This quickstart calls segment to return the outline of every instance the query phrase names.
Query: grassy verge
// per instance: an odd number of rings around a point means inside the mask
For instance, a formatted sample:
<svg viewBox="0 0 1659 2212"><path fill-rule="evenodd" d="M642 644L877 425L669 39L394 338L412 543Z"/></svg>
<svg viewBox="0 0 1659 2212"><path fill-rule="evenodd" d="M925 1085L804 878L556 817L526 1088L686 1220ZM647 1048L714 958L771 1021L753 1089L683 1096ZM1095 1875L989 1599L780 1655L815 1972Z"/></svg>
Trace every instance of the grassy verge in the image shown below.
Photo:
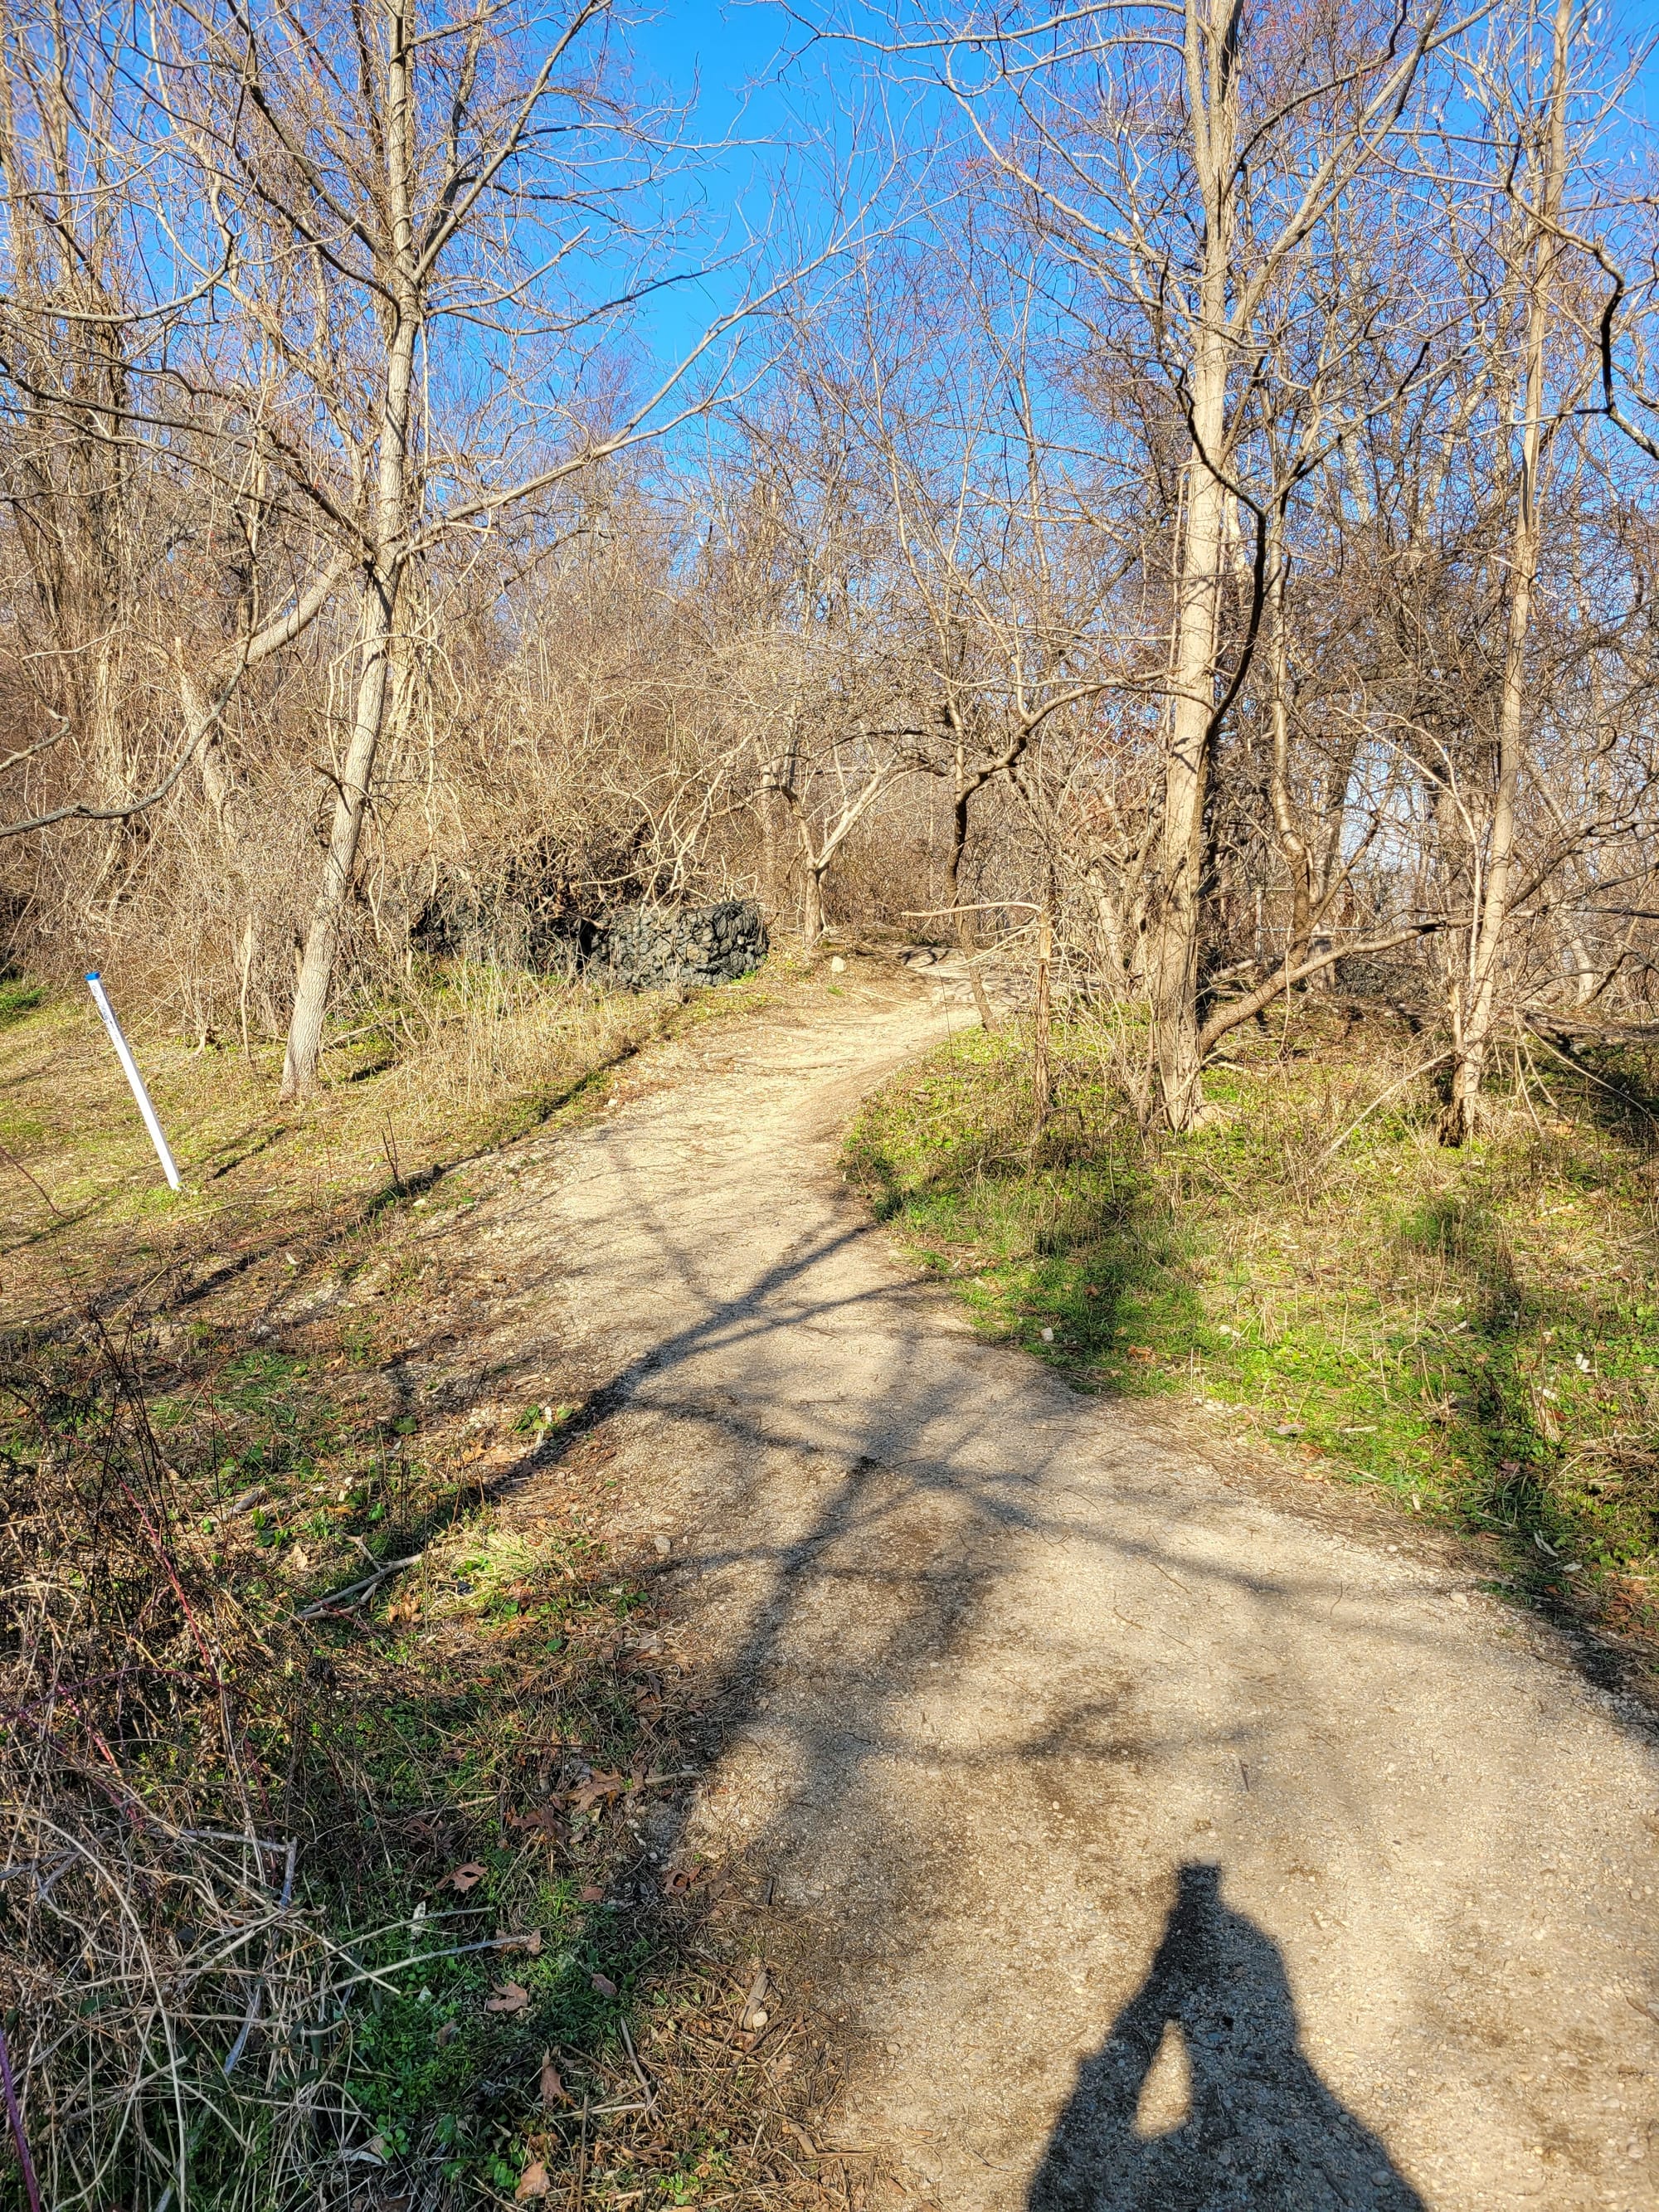
<svg viewBox="0 0 1659 2212"><path fill-rule="evenodd" d="M1033 1142L1028 1054L1015 1035L971 1036L897 1077L866 1106L848 1142L850 1171L927 1261L951 1277L984 1328L1058 1363L1085 1386L1128 1395L1180 1394L1228 1423L1352 1480L1386 1487L1412 1509L1500 1539L1509 1578L1650 1641L1659 1620L1659 1294L1655 1273L1658 1166L1642 1066L1521 1066L1483 1142L1455 1154L1437 1145L1429 1085L1409 1075L1424 1048L1390 1013L1321 1006L1299 1011L1291 1028L1256 1029L1208 1079L1205 1126L1180 1139L1143 1140L1113 1085L1110 1030L1084 1017L1058 1032L1059 1083L1054 1115Z"/></svg>
<svg viewBox="0 0 1659 2212"><path fill-rule="evenodd" d="M270 1106L271 1070L236 1053L190 1054L134 1027L187 1181L181 1200L162 1194L88 1008L15 992L0 1008L0 1108L15 1193L0 1356L0 1659L8 1881L0 1887L0 2012L44 2201L259 2208L319 2203L402 2209L507 2202L773 2204L802 2179L765 2120L812 2091L817 2052L775 2022L762 2049L744 2032L744 1906L677 1856L671 1801L696 1685L650 1607L648 1565L608 1549L604 1419L555 1364L490 1360L435 1327L434 1299L488 1314L495 1285L463 1237L434 1280L433 1226L500 1188L519 1164L501 1149L599 1098L609 1070L661 1028L740 1015L775 988L763 978L682 1005L519 986L516 1042L470 1091L455 1073L478 1008L427 1007L434 1035L386 1057L391 1030L337 1047L334 1084L301 1115ZM0 2203L25 2202L15 2165L0 2175Z"/></svg>
<svg viewBox="0 0 1659 2212"><path fill-rule="evenodd" d="M394 1201L465 1203L470 1166L602 1103L611 1075L653 1036L764 1006L791 969L781 957L755 975L712 993L612 993L552 977L459 965L414 980L404 995L329 1040L320 1092L300 1107L275 1103L283 1051L276 1042L192 1047L146 1025L142 1008L123 1003L117 975L106 979L133 1043L184 1180L181 1197L170 1195L88 997L0 983L0 1170L12 1193L0 1217L0 1320L85 1295L119 1304L179 1261L234 1249L244 1273L254 1248L302 1253L312 1235L337 1239Z"/></svg>

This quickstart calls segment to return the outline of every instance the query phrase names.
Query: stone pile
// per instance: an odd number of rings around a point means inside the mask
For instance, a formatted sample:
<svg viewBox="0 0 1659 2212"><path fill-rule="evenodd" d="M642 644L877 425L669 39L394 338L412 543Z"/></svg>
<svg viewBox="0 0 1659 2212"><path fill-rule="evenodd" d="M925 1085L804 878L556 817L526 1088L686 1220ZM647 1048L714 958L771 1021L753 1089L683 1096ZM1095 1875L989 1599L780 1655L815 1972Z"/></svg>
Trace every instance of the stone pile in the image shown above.
<svg viewBox="0 0 1659 2212"><path fill-rule="evenodd" d="M592 965L607 967L615 981L629 988L643 989L672 983L712 984L733 980L759 967L767 955L769 938L763 915L753 900L728 900L707 908L636 908L623 910L603 925L589 958Z"/></svg>

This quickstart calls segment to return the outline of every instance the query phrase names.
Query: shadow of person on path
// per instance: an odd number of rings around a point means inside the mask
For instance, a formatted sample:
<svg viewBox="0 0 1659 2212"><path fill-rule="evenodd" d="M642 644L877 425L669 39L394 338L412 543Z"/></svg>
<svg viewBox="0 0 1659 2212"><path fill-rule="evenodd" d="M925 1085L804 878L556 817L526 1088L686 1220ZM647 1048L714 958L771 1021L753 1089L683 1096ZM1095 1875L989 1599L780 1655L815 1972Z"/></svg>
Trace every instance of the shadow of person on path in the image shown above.
<svg viewBox="0 0 1659 2212"><path fill-rule="evenodd" d="M1075 2090L1054 2130L1027 2198L1028 2212L1427 2212L1421 2197L1395 2171L1382 2145L1329 2092L1300 2050L1296 2009L1279 1947L1247 1918L1222 1903L1217 1865L1190 1863L1181 1867L1177 1897L1146 1980L1117 2018L1102 2051L1080 2066ZM1191 2087L1187 2115L1165 2133L1148 2134L1136 2121L1157 2060L1160 2076L1172 2063L1165 2045L1176 2038L1183 2045Z"/></svg>

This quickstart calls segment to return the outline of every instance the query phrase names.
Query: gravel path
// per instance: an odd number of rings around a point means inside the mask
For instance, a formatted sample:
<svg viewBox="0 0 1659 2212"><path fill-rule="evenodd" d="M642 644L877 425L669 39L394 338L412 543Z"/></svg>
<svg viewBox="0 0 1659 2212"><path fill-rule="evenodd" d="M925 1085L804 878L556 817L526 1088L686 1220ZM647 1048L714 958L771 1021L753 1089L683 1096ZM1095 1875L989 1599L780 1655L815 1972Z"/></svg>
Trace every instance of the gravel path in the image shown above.
<svg viewBox="0 0 1659 2212"><path fill-rule="evenodd" d="M820 2008L848 2057L850 2089L827 2135L883 2153L910 2198L950 2211L1467 2207L1659 2207L1652 2065L1659 2039L1659 1761L1640 1723L1446 1564L1311 1516L1212 1461L1158 1415L1079 1395L1027 1356L980 1342L942 1288L917 1281L840 1183L836 1146L856 1100L885 1070L969 1018L959 992L896 974L727 1026L649 1064L617 1110L562 1148L552 1187L519 1218L597 1378L615 1384L618 1534L647 1557L671 1539L668 1610L722 1685L715 1751L679 1841L775 1876L775 1966L792 2000Z"/></svg>

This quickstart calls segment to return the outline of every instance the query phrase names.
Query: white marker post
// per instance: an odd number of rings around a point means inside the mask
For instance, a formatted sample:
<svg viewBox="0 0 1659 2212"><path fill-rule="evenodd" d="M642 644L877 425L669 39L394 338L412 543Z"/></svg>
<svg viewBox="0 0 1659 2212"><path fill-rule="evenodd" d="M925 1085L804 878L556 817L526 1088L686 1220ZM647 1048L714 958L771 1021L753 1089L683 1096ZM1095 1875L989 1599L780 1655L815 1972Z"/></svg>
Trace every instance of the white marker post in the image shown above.
<svg viewBox="0 0 1659 2212"><path fill-rule="evenodd" d="M100 974L94 970L85 975L91 994L106 1026L159 1158L170 1188L176 1192L180 1188L180 1179L163 1132L143 1081L101 982Z"/></svg>

